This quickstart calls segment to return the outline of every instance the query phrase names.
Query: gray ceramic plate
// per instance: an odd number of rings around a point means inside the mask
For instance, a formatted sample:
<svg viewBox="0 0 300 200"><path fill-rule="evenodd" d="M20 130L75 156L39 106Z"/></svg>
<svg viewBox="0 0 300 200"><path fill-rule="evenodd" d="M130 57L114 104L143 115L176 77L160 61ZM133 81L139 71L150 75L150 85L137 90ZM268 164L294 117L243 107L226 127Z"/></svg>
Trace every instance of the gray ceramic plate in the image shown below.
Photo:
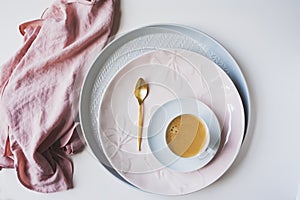
<svg viewBox="0 0 300 200"><path fill-rule="evenodd" d="M84 138L91 152L108 171L120 180L129 184L111 165L104 153L100 141L98 127L98 114L100 102L105 89L115 74L130 61L146 53L162 49L184 49L196 52L212 60L224 70L233 81L240 93L245 109L246 124L245 135L248 129L250 117L250 101L248 88L243 75L239 67L231 55L215 40L203 33L195 29L179 25L173 25L165 24L163 25L155 25L144 27L134 30L119 37L106 46L91 67L85 79L82 89L80 99L79 116Z"/></svg>

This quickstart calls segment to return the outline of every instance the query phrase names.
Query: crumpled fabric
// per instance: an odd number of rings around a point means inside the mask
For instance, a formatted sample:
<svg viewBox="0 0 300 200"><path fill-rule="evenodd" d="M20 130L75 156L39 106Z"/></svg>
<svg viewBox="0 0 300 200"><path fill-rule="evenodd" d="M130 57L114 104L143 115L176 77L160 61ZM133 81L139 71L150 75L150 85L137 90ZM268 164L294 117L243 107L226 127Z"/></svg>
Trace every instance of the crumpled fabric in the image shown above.
<svg viewBox="0 0 300 200"><path fill-rule="evenodd" d="M15 168L20 182L27 188L40 192L55 192L69 189L73 187L73 164L69 155L80 151L84 145L77 131L78 123L75 119L78 115L78 104L81 86L88 70L94 60L106 43L111 32L114 14L114 0L96 0L92 1L84 0L73 1L59 0L54 2L43 14L41 18L20 25L20 30L24 37L24 42L21 47L10 60L0 67L0 169L7 168Z"/></svg>

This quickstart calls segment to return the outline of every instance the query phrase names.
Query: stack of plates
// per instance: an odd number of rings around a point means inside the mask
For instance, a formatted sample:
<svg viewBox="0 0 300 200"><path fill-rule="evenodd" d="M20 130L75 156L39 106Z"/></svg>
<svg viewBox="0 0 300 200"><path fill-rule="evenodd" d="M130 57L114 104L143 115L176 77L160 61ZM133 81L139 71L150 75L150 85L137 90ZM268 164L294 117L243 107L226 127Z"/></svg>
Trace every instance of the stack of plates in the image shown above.
<svg viewBox="0 0 300 200"><path fill-rule="evenodd" d="M244 77L232 56L216 41L202 32L189 27L178 25L153 25L134 30L112 41L102 52L89 70L82 89L80 103L80 119L85 139L91 151L103 166L113 175L125 183L144 191L166 195L180 195L197 191L213 183L225 173L235 160L247 132L251 113L249 93ZM155 113L160 112L159 121L163 122L168 120L168 102L180 98L193 99L200 101L211 109L217 117L220 126L221 136L212 139L212 151L204 157L200 168L183 171L175 170L161 162L151 147L155 146L155 139L149 137L148 128ZM143 139L141 152L137 152L137 133L138 103L134 96L135 83L142 76L149 84L149 95L145 101Z"/></svg>

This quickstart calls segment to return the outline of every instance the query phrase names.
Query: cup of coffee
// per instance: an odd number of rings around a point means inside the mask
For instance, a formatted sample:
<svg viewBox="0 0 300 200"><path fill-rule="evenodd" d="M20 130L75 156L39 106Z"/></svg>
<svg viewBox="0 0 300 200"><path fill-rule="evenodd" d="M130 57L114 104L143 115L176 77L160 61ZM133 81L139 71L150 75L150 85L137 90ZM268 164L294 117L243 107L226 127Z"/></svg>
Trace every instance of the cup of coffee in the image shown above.
<svg viewBox="0 0 300 200"><path fill-rule="evenodd" d="M181 172L188 172L200 169L210 162L216 154L220 143L221 131L217 117L211 109L205 104L197 99L179 98L167 102L157 109L150 120L147 133L148 144L152 153L157 159L163 167L167 167L173 170Z"/></svg>
<svg viewBox="0 0 300 200"><path fill-rule="evenodd" d="M192 114L181 114L172 119L168 125L165 132L165 138L166 146L170 147L171 152L180 157L185 158L193 158L201 155L205 151L208 146L210 138L209 130L207 125L204 120L199 117Z"/></svg>

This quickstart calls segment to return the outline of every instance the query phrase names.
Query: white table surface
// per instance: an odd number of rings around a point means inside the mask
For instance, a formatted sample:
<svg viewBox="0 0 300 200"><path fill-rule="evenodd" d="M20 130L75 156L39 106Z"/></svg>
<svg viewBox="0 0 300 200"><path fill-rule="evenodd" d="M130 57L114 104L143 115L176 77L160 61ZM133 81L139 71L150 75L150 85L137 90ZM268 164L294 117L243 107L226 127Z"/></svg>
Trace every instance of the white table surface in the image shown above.
<svg viewBox="0 0 300 200"><path fill-rule="evenodd" d="M106 171L87 150L73 157L75 169L74 178L74 189L64 192L49 194L42 194L28 190L19 183L14 170L6 169L0 171L0 200L16 200L21 199L42 200L113 199L141 199L145 200L164 199L186 199L233 200L237 199L250 200L264 200L268 199L277 200L299 200L300 186L300 133L299 129L300 121L300 19L300 0L264 0L240 1L236 0L218 1L189 0L185 1L175 0L120 0L121 19L118 33L123 33L144 25L159 23L179 23L195 27L215 38L236 58L248 83L253 107L251 127L244 144L234 164L219 180L203 190L184 196L171 197L154 195L131 188L118 180ZM13 55L16 50L22 43L22 38L18 31L18 25L25 21L39 18L44 10L51 4L51 0L27 0L23 1L2 1L0 8L0 64L4 62Z"/></svg>

